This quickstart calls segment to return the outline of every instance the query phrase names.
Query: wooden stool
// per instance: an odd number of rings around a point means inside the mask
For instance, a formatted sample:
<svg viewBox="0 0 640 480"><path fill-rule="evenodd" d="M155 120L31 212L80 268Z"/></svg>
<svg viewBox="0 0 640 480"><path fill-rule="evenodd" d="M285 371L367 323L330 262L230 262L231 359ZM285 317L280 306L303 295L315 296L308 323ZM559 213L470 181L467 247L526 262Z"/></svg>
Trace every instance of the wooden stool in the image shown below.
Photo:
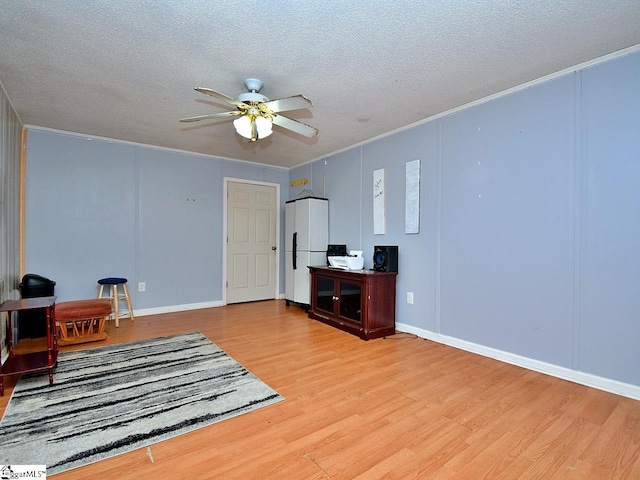
<svg viewBox="0 0 640 480"><path fill-rule="evenodd" d="M110 315L112 310L110 299L90 299L86 300L68 301L55 304L55 314L56 322L59 327L60 335L58 342L59 345L66 345L104 340L108 337L105 331L105 319Z"/></svg>
<svg viewBox="0 0 640 480"><path fill-rule="evenodd" d="M126 300L127 305L131 322L134 322L134 316L129 294L127 284L127 279L119 277L109 277L98 280L98 284L100 285L98 295L98 299L102 299L103 291L105 285L110 286L110 297L103 297L110 299L112 303L116 327L119 327L119 321L120 317L119 310L119 301ZM123 293L118 292L118 286L123 286Z"/></svg>

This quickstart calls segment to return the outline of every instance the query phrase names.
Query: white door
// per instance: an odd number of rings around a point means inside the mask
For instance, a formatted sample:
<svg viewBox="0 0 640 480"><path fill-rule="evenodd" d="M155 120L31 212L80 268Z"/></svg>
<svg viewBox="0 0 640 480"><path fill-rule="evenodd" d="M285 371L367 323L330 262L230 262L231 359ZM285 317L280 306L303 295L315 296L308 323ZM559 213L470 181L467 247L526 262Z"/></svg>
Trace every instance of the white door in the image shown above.
<svg viewBox="0 0 640 480"><path fill-rule="evenodd" d="M227 186L227 276L226 303L235 303L277 298L276 279L277 252L276 248L277 196L276 186L228 181Z"/></svg>

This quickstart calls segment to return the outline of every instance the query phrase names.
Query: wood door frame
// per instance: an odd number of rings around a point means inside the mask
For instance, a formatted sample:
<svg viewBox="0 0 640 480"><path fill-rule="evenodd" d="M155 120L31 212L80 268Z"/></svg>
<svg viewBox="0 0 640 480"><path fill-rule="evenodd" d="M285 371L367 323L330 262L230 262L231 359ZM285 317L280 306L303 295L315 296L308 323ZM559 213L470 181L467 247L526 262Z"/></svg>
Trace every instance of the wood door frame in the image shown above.
<svg viewBox="0 0 640 480"><path fill-rule="evenodd" d="M280 184L268 182L250 180L231 177L224 177L223 186L223 221L222 238L223 250L222 255L223 259L222 266L222 280L223 292L222 299L223 305L227 305L227 289L226 285L227 279L227 240L228 234L227 230L228 220L228 186L229 182L257 185L271 187L275 187L276 193L276 239L275 237L276 251L275 284L274 299L279 298L280 270L280 256L281 258L280 237L281 210L280 203Z"/></svg>

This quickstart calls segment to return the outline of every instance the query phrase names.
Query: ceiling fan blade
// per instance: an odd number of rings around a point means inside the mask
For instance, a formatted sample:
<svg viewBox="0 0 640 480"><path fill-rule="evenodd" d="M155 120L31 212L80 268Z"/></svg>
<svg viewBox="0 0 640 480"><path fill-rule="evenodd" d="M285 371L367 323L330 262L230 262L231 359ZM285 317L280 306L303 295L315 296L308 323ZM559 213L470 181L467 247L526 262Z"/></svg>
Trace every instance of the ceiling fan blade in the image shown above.
<svg viewBox="0 0 640 480"><path fill-rule="evenodd" d="M311 138L318 134L318 129L284 116L275 114L273 116L273 123L281 127Z"/></svg>
<svg viewBox="0 0 640 480"><path fill-rule="evenodd" d="M311 101L303 95L296 95L290 97L279 99L272 100L264 103L263 105L273 112L277 112L301 109L309 108L313 106Z"/></svg>
<svg viewBox="0 0 640 480"><path fill-rule="evenodd" d="M241 115L243 113L240 111L228 111L230 112L225 112L210 114L191 117L181 119L178 121L187 123L190 122L194 122L208 119L225 117Z"/></svg>
<svg viewBox="0 0 640 480"><path fill-rule="evenodd" d="M203 93L224 101L228 103L237 107L245 106L245 104L225 95L215 91L208 88L198 87L194 89L201 93Z"/></svg>

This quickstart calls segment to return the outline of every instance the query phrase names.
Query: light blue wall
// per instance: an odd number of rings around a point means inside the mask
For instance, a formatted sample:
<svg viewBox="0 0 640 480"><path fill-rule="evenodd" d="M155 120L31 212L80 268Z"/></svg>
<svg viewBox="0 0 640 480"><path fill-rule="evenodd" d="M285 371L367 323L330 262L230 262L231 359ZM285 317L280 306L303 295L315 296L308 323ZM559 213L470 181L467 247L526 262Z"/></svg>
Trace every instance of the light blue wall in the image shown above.
<svg viewBox="0 0 640 480"><path fill-rule="evenodd" d="M96 279L107 276L122 276L128 278L135 310L220 302L223 297L222 259L223 249L223 194L225 177L280 184L280 209L283 213L288 189L288 171L284 169L219 159L106 140L32 129L27 134L27 154L25 240L27 272L43 275L55 281L59 301L94 297L97 292ZM146 292L138 294L136 286L139 281L147 282ZM284 274L280 275L280 291L284 293ZM284 221L279 234L284 236Z"/></svg>
<svg viewBox="0 0 640 480"><path fill-rule="evenodd" d="M60 300L70 299L93 298L97 294L96 279L113 275L135 279L136 225L136 148L129 145L29 130L27 136L25 223L25 256L27 273L37 273L56 281L55 291Z"/></svg>
<svg viewBox="0 0 640 480"><path fill-rule="evenodd" d="M579 236L581 251L580 274L577 285L580 290L580 321L577 327L578 340L576 354L581 369L606 377L612 377L638 385L640 381L640 94L640 53L585 71L581 87L582 109L580 118L583 135L580 147L580 166L581 218Z"/></svg>
<svg viewBox="0 0 640 480"><path fill-rule="evenodd" d="M573 205L574 193L573 168L575 133L574 77L567 76L440 119L441 192L440 223L440 333L566 367L571 367L573 288Z"/></svg>
<svg viewBox="0 0 640 480"><path fill-rule="evenodd" d="M138 296L137 308L187 304L222 298L222 265L223 211L220 207L223 203L223 183L221 163L206 158L149 149L140 149L138 157L139 198L138 205L137 279L146 282L147 292Z"/></svg>
<svg viewBox="0 0 640 480"><path fill-rule="evenodd" d="M500 97L292 170L290 179L311 176L315 191L323 182L330 202L330 243L348 243L348 248L365 250L365 267L371 268L373 245L399 245L396 321L418 331L545 364L640 387L640 119L640 52L613 60ZM421 159L420 234L404 234L405 164L413 159ZM385 168L387 234L373 235L372 171ZM406 292L414 293L414 304L406 303Z"/></svg>
<svg viewBox="0 0 640 480"><path fill-rule="evenodd" d="M436 317L435 313L436 303L435 290L437 285L436 270L436 253L437 231L436 227L437 181L437 126L434 122L362 146L363 168L363 193L361 210L363 230L361 249L365 258L365 268L373 268L373 246L378 245L398 245L398 268L402 273L397 276L397 321L405 318L418 328L435 330ZM420 233L405 235L405 192L406 162L420 159L421 167L420 192ZM373 235L373 172L381 168L385 169L385 219L386 233L382 235ZM406 292L414 292L414 304L407 309Z"/></svg>
<svg viewBox="0 0 640 480"><path fill-rule="evenodd" d="M330 198L329 207L330 228L329 237L330 243L341 244L346 244L349 250L359 250L361 243L362 218L361 213L361 187L362 189L360 150L354 149L333 156L330 160L316 162L292 169L290 173L291 180L308 179L310 183L303 186L289 187L289 198L294 198L304 190L312 190L314 196ZM332 222L331 218L346 218L351 220L347 222Z"/></svg>

